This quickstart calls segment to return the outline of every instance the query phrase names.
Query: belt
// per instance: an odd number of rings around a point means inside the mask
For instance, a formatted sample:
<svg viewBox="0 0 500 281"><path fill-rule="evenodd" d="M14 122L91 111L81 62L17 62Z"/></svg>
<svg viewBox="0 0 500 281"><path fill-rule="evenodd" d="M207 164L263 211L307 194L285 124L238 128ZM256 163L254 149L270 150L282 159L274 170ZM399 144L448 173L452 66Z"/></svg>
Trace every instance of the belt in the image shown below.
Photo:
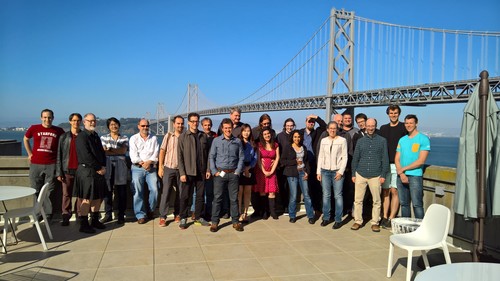
<svg viewBox="0 0 500 281"><path fill-rule="evenodd" d="M219 172L224 171L222 172L229 173L234 173L236 169L218 169Z"/></svg>
<svg viewBox="0 0 500 281"><path fill-rule="evenodd" d="M137 163L133 163L133 165L137 167L142 168L142 165ZM156 164L150 164L150 168L153 167L151 168L156 168Z"/></svg>

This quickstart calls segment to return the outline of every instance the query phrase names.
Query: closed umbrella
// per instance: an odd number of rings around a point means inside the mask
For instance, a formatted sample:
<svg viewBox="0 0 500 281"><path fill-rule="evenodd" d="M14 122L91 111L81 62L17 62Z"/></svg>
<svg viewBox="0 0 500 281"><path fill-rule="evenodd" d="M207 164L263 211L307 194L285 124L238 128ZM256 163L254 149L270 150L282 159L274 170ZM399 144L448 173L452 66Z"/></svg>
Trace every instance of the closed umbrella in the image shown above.
<svg viewBox="0 0 500 281"><path fill-rule="evenodd" d="M481 85L476 85L472 94L464 110L464 115L460 139L459 156L457 166L456 189L454 201L454 209L457 214L463 215L465 219L476 219L474 232L475 236L474 241L481 240L480 252L482 249L482 219L495 215L499 215L497 206L500 202L492 202L493 196L499 197L494 191L495 185L490 184L497 180L498 165L491 165L492 160L498 161L498 147L495 150L495 144L498 144L499 125L498 118L499 109L488 86L487 72L483 71L481 74ZM484 212L478 212L478 207L483 207ZM495 206L495 213L492 213L492 206ZM480 237L475 237L478 232ZM484 125L481 128L481 121Z"/></svg>

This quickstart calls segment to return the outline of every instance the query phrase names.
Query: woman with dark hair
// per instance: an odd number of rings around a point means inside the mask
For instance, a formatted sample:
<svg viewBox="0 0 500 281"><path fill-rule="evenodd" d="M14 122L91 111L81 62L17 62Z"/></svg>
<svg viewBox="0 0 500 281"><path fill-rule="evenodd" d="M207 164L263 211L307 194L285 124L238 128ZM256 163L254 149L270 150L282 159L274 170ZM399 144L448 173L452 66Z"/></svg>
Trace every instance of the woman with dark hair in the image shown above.
<svg viewBox="0 0 500 281"><path fill-rule="evenodd" d="M241 132L239 136L242 142L245 157L244 158L244 166L243 171L239 179L239 189L238 196L239 210L241 214L239 220L241 222L247 222L247 214L250 203L251 192L252 190L252 186L256 184L256 179L254 171L254 168L257 162L257 154L254 148L254 144L253 140L251 127L247 124L243 124L241 127Z"/></svg>
<svg viewBox="0 0 500 281"><path fill-rule="evenodd" d="M296 222L296 211L297 187L300 186L304 198L304 202L308 219L314 221L314 212L309 194L308 181L310 170L307 154L307 150L303 144L303 135L297 130L295 130L290 133L289 143L291 144L283 146L282 157L280 161L283 166L283 173L287 178L290 191L288 209L291 224Z"/></svg>
<svg viewBox="0 0 500 281"><path fill-rule="evenodd" d="M252 134L254 138L255 142L259 142L262 129L266 127L270 129L271 135L273 139L276 137L276 133L274 129L272 129L272 122L271 117L267 114L262 114L259 119L259 122L258 126L254 127L252 130Z"/></svg>
<svg viewBox="0 0 500 281"><path fill-rule="evenodd" d="M271 133L272 128L267 127L263 127L260 133L258 149L258 158L257 163L259 168L256 174L257 183L254 188L254 191L260 193L260 202L265 208L263 216L263 219L267 219L271 215L274 219L278 219L275 209L275 196L279 189L277 181L276 172L280 157L279 148ZM267 194L268 204L265 203Z"/></svg>
<svg viewBox="0 0 500 281"><path fill-rule="evenodd" d="M106 155L106 168L107 172L105 175L108 187L104 195L105 215L100 221L104 223L112 220L113 206L112 198L113 196L113 189L116 193L115 197L118 201L118 214L117 223L122 225L125 221L125 213L127 201L127 187L128 169L125 155L128 149L128 137L120 134L119 131L121 125L119 120L113 117L107 119L107 126L110 132L109 134L101 136L101 142Z"/></svg>

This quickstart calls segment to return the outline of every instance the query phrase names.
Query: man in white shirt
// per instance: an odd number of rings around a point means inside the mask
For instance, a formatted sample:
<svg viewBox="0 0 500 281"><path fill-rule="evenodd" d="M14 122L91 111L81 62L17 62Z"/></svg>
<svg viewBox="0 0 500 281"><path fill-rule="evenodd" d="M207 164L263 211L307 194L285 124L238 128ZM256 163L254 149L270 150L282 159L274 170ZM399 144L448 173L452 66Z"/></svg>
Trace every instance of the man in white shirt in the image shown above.
<svg viewBox="0 0 500 281"><path fill-rule="evenodd" d="M133 203L134 212L139 224L143 224L147 222L147 219L154 219L153 215L157 204L158 191L157 176L157 165L159 149L156 136L150 135L149 128L149 121L145 119L140 119L138 126L139 132L131 137L129 143L130 152L129 152L132 164L132 181ZM149 207L147 210L143 199L144 183L147 182L149 193Z"/></svg>

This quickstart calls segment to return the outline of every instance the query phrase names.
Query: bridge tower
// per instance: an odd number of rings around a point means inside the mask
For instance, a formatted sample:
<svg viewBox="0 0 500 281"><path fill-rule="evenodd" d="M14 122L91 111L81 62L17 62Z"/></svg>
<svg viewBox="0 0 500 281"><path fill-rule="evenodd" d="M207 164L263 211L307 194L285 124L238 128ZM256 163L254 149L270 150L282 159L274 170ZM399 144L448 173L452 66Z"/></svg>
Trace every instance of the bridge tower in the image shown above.
<svg viewBox="0 0 500 281"><path fill-rule="evenodd" d="M330 38L328 60L328 79L326 105L326 120L329 122L334 111L332 106L333 93L346 92L354 92L354 35L354 12L348 12L341 10L332 9L330 17Z"/></svg>
<svg viewBox="0 0 500 281"><path fill-rule="evenodd" d="M156 121L157 119L156 126L156 134L159 135L164 135L165 133L165 129L164 125L161 124L160 120L164 119L166 116L166 115L163 103L159 103L157 104L156 117Z"/></svg>
<svg viewBox="0 0 500 281"><path fill-rule="evenodd" d="M187 95L187 109L186 111L187 113L194 112L198 111L198 105L199 91L198 84L188 84Z"/></svg>

